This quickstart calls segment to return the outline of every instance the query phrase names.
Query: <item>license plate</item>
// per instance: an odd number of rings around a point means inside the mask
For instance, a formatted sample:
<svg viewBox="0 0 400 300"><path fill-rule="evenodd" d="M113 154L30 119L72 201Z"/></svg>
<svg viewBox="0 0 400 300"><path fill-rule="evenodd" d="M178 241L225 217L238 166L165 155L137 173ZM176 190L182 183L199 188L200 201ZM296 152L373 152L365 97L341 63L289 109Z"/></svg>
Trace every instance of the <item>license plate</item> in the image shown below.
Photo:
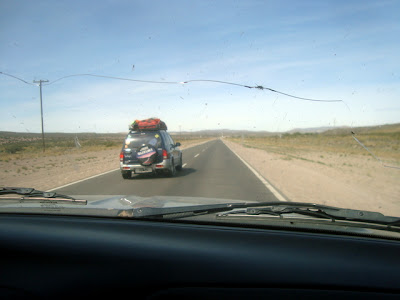
<svg viewBox="0 0 400 300"><path fill-rule="evenodd" d="M147 168L143 167L145 168L138 168L134 169L134 172L137 174L144 173L148 173L152 172L152 168Z"/></svg>

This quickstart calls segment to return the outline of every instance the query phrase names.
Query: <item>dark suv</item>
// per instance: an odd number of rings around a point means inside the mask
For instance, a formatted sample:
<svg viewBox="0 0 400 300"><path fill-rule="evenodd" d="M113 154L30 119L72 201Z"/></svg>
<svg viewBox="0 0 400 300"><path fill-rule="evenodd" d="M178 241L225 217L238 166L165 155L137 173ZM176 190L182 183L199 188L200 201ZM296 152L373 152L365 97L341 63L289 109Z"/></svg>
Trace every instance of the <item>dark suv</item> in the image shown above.
<svg viewBox="0 0 400 300"><path fill-rule="evenodd" d="M177 170L180 171L182 168L182 151L179 149L180 143L175 143L170 135L164 130L159 130L149 131L130 131L126 137L120 154L120 168L123 178L127 179L131 178L132 174L157 173L162 173L171 177L175 175Z"/></svg>

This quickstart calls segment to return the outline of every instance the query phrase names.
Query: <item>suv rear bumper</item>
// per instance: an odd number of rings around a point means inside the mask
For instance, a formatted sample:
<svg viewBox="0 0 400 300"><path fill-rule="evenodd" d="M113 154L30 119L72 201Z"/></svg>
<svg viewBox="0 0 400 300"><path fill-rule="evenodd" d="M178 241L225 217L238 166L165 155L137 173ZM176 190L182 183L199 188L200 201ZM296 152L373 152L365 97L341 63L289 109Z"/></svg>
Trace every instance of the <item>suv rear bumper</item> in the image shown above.
<svg viewBox="0 0 400 300"><path fill-rule="evenodd" d="M163 162L153 164L149 166L143 166L139 164L124 164L120 161L120 168L121 172L127 172L131 171L133 175L134 174L154 173L158 171L166 171L170 169L171 165L171 160L167 159L169 160L163 160Z"/></svg>

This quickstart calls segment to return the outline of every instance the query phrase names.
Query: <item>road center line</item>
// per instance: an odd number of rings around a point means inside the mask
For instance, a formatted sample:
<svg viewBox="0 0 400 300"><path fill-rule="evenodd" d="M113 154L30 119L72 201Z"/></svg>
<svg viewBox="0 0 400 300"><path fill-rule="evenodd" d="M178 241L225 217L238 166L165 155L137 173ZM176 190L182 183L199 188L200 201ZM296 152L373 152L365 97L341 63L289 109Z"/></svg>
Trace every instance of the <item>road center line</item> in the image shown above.
<svg viewBox="0 0 400 300"><path fill-rule="evenodd" d="M199 156L199 154L197 154L193 157L195 158Z"/></svg>
<svg viewBox="0 0 400 300"><path fill-rule="evenodd" d="M181 166L184 167L188 164L186 163Z"/></svg>

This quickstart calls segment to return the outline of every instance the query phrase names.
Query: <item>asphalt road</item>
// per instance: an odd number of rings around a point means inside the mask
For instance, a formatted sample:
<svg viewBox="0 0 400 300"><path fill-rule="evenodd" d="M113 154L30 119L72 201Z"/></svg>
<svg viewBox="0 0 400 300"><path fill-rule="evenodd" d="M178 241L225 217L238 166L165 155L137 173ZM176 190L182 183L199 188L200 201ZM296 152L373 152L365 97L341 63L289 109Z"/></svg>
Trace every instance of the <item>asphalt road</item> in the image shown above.
<svg viewBox="0 0 400 300"><path fill-rule="evenodd" d="M179 172L172 178L148 175L136 175L131 179L123 179L119 170L108 173L55 190L60 193L70 195L135 195L144 197L155 196L181 196L202 197L259 201L278 201L273 194L260 180L221 140L214 140L209 142L183 150L183 170Z"/></svg>

